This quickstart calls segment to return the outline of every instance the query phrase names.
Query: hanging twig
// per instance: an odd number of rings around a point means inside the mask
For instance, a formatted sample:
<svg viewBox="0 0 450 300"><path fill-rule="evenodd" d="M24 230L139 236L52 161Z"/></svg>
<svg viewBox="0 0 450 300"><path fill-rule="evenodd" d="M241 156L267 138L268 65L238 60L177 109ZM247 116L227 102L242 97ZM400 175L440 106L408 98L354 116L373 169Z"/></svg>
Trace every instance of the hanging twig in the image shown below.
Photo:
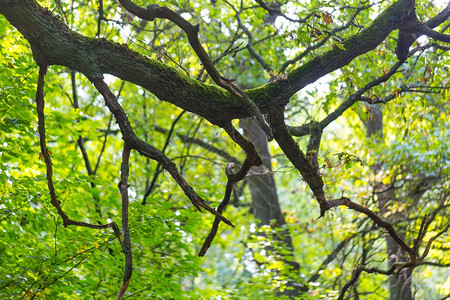
<svg viewBox="0 0 450 300"><path fill-rule="evenodd" d="M162 152L138 138L133 130L126 114L114 95L102 78L96 78L94 81L94 85L103 97L107 106L116 119L125 142L130 149L134 149L143 155L158 162L172 177L182 189L186 195L191 201L194 206L201 212L201 208L203 208L217 217L227 224L233 226L231 222L207 204L205 200L200 197L194 190L180 173L175 164Z"/></svg>
<svg viewBox="0 0 450 300"><path fill-rule="evenodd" d="M262 164L261 158L252 142L242 135L234 127L231 123L230 123L223 127L227 133L234 142L236 143L246 152L247 156L238 172L234 174L231 170L234 168L235 164L233 163L228 164L225 170L228 179L223 200L220 204L217 209L220 214L228 204L230 199L234 184L244 179L247 173L252 166L258 166ZM210 232L198 254L200 256L204 256L217 232L220 221L221 220L216 217Z"/></svg>
<svg viewBox="0 0 450 300"><path fill-rule="evenodd" d="M117 224L113 222L107 224L99 225L73 220L68 217L61 207L59 200L57 198L52 177L53 173L52 164L50 156L50 152L47 147L46 144L45 117L44 112L44 78L47 70L47 66L40 66L36 97L38 120L38 130L40 142L41 152L45 162L47 183L49 190L51 199L51 203L57 210L58 214L62 217L64 227L71 225L86 227L96 229L112 228L113 229L121 244L120 233Z"/></svg>
<svg viewBox="0 0 450 300"><path fill-rule="evenodd" d="M127 289L132 273L132 257L131 242L129 228L129 215L128 211L129 205L128 186L129 168L129 159L131 150L125 142L123 150L121 169L121 180L118 185L122 196L122 229L123 245L122 250L124 254L125 258L125 267L124 271L123 282L116 299L118 300L121 299Z"/></svg>
<svg viewBox="0 0 450 300"><path fill-rule="evenodd" d="M246 159L241 167L237 173L233 175L232 170L235 164L231 163L227 165L225 171L228 178L228 181L226 186L224 198L216 210L220 213L222 213L224 209L228 204L230 199L234 184L240 181L245 178L245 176L252 165L248 159ZM198 256L203 257L206 253L210 246L217 232L220 223L220 219L216 217L212 226L211 230L209 234L205 240L201 249L199 252Z"/></svg>

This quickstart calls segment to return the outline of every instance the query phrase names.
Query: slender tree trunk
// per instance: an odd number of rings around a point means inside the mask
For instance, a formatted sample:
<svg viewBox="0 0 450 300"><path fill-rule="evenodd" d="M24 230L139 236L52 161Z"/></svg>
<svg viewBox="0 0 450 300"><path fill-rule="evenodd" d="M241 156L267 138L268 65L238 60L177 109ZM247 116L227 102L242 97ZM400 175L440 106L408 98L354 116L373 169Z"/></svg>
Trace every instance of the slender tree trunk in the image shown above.
<svg viewBox="0 0 450 300"><path fill-rule="evenodd" d="M275 226L279 227L285 224L285 220L283 216L279 205L275 182L273 176L274 175L262 175L260 176L248 176L246 179L250 187L252 198L252 209L255 216L261 223L261 225L269 225L271 220L276 220ZM244 131L245 136L252 141L261 157L264 165L270 170L272 170L271 160L265 135L255 120L251 119L243 119L240 124Z"/></svg>
<svg viewBox="0 0 450 300"><path fill-rule="evenodd" d="M392 275L389 279L389 300L412 300L412 270L409 268L405 268L397 275ZM382 112L379 106L373 105L369 109L369 117L366 123L366 133L368 139L377 142L382 142L383 138L383 117ZM378 202L378 208L381 214L385 215L396 201L395 188L390 184L384 184L380 181L375 183L374 192L377 196ZM396 242L388 235L386 237L386 243L388 262L388 269L393 263L406 261L406 254ZM386 219L395 226L400 216L397 216L394 212ZM372 168L372 172L376 175L380 171L382 162L378 162ZM403 240L405 237L405 231L397 228L397 232Z"/></svg>
<svg viewBox="0 0 450 300"><path fill-rule="evenodd" d="M278 199L274 177L271 173L270 175L249 176L246 178L250 188L252 199L252 211L258 221L260 221L259 226L270 225L276 234L270 237L277 242L282 242L284 249L288 250L290 259L283 259L287 255L275 254L289 266L293 275L299 271L299 264L293 260L294 252L292 241L289 231L285 228L281 228L286 222L281 210ZM254 119L243 119L240 124L247 138L253 142L257 151L261 156L263 163L268 169L272 170L271 159L265 134L258 124ZM295 281L289 280L286 285L286 289L282 291L278 291L279 295L287 296L290 298L298 297L302 291L302 285ZM272 248L267 250L272 251L277 251Z"/></svg>

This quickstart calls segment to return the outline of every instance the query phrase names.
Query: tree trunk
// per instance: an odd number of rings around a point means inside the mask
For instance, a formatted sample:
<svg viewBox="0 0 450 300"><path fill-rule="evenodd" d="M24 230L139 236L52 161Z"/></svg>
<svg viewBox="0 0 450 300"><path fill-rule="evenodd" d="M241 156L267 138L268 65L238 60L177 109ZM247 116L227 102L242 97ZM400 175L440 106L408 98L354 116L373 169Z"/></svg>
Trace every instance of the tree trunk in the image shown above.
<svg viewBox="0 0 450 300"><path fill-rule="evenodd" d="M276 233L273 236L267 237L283 244L283 248L289 251L289 259L284 259L285 255L274 253L274 248L266 249L273 253L288 265L291 273L294 274L298 272L299 268L298 263L293 260L294 254L292 240L289 232L286 228L282 228L286 223L279 204L276 188L275 180L272 174L267 175L249 176L246 179L249 185L252 198L252 212L258 221L260 221L259 226L270 225ZM253 142L257 151L261 156L264 165L270 170L272 170L271 159L265 134L258 124L254 119L244 119L240 121L240 126L244 129L244 133L247 138ZM287 296L290 298L298 297L302 291L302 285L293 280L288 280L286 287L283 291L279 290L277 294Z"/></svg>
<svg viewBox="0 0 450 300"><path fill-rule="evenodd" d="M389 279L389 300L412 300L412 286L411 282L412 278L412 270L409 268L405 268L398 274L391 275ZM383 116L380 107L372 104L369 108L369 117L366 123L365 122L367 138L376 142L382 142L383 138ZM389 211L390 207L396 201L395 188L390 184L384 184L380 181L375 183L374 192L377 196L379 210L382 216ZM404 262L407 258L406 254L396 242L388 235L386 237L386 243L388 262L388 269L396 262ZM398 217L394 212L386 219L394 225L398 222ZM376 175L380 170L382 162L377 162L372 167L372 172ZM396 228L398 234L404 241L405 237L405 231Z"/></svg>
<svg viewBox="0 0 450 300"><path fill-rule="evenodd" d="M269 225L271 220L275 220L275 226L279 227L285 224L285 221L280 208L278 200L275 182L272 174L268 175L256 176L248 176L246 180L249 184L252 197L252 210L256 218L261 221L261 225ZM245 136L252 141L255 146L256 150L260 155L265 166L272 171L271 158L268 150L268 146L265 135L254 119L242 119L240 124L244 131Z"/></svg>

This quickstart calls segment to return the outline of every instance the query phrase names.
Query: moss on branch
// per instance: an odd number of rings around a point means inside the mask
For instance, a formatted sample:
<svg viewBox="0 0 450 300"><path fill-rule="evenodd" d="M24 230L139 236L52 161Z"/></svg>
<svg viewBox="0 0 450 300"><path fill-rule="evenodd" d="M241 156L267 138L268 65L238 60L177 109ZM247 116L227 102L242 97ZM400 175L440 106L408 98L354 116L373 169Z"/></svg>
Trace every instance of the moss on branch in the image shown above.
<svg viewBox="0 0 450 300"><path fill-rule="evenodd" d="M35 58L38 64L51 65L61 65L80 72L92 80L107 73L138 85L148 90L161 100L169 102L179 107L202 116L212 123L222 127L232 119L248 117L247 113L241 102L234 98L230 93L219 87L205 84L188 77L174 68L129 49L126 45L121 45L107 40L85 37L69 29L60 19L45 8L41 7L33 0L0 0L0 11L14 27L18 29L30 43ZM344 41L345 51L336 47L291 71L284 84L270 83L246 92L263 113L271 108L284 106L293 94L323 76L349 63L356 57L373 49L383 41L390 32L398 27L401 18L411 0L401 0L391 5L364 31Z"/></svg>

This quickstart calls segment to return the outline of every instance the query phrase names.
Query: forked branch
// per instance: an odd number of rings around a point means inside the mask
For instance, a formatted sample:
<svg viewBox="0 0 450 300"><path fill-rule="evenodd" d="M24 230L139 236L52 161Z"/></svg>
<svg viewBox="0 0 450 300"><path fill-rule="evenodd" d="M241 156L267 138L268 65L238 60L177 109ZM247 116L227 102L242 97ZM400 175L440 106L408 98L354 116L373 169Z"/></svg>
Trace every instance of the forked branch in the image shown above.
<svg viewBox="0 0 450 300"><path fill-rule="evenodd" d="M217 217L227 224L233 226L231 222L207 204L205 200L200 197L189 184L181 174L175 164L162 152L137 137L122 107L119 103L116 98L102 78L96 78L94 81L94 85L103 97L107 106L116 119L125 142L130 149L135 149L141 154L160 163L160 164L172 177L182 189L186 195L191 201L194 206L201 212L201 208L203 208Z"/></svg>
<svg viewBox="0 0 450 300"><path fill-rule="evenodd" d="M258 166L262 164L261 158L252 142L242 135L234 127L231 123L230 123L223 127L227 133L234 142L236 143L246 152L247 156L238 172L233 174L232 170L236 164L230 163L226 166L225 171L228 179L223 200L217 208L218 213L222 213L222 212L229 202L234 184L244 179L246 175L252 166ZM220 219L216 217L212 226L211 230L202 247L198 255L203 257L210 246L217 232L220 223Z"/></svg>
<svg viewBox="0 0 450 300"><path fill-rule="evenodd" d="M222 213L224 209L228 204L230 199L234 184L244 179L247 173L252 165L248 159L245 159L244 163L236 174L231 173L234 166L234 162L227 165L225 171L228 178L224 197L217 209L218 213ZM198 256L203 257L206 253L210 246L217 233L220 222L220 218L216 217L212 226L211 230L209 234L205 240L203 246L199 252Z"/></svg>
<svg viewBox="0 0 450 300"><path fill-rule="evenodd" d="M271 130L263 118L259 109L254 102L250 99L248 95L241 90L233 81L222 76L215 67L213 62L201 44L198 38L199 25L192 25L180 15L166 7L162 7L157 4L148 5L147 9L140 7L130 0L119 0L126 10L139 17L152 22L156 18L167 19L179 26L187 35L189 43L199 58L208 73L216 84L229 92L242 103L244 109L248 114L248 116L254 116L263 130L266 134L269 141L273 139Z"/></svg>

